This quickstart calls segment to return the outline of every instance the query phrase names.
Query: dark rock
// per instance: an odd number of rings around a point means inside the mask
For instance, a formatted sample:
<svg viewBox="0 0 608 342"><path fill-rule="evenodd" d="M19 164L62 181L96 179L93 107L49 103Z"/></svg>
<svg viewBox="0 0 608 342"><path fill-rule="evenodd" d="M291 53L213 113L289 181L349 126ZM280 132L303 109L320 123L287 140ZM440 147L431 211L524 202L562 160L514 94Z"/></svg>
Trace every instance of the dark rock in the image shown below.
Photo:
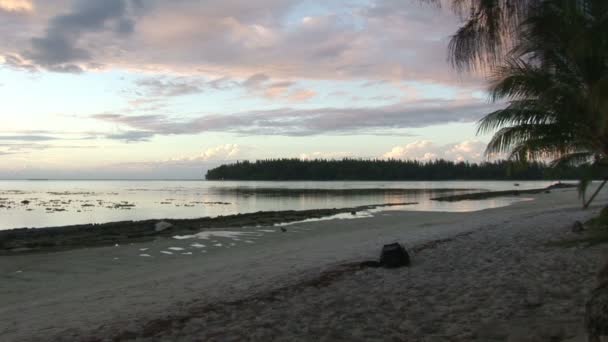
<svg viewBox="0 0 608 342"><path fill-rule="evenodd" d="M514 183L514 187L515 185L517 187L521 185L518 183Z"/></svg>
<svg viewBox="0 0 608 342"><path fill-rule="evenodd" d="M584 231L584 227L582 223L579 221L575 221L571 229L573 233L580 233Z"/></svg>
<svg viewBox="0 0 608 342"><path fill-rule="evenodd" d="M283 227L282 227L279 229L283 232L287 232L287 230Z"/></svg>
<svg viewBox="0 0 608 342"><path fill-rule="evenodd" d="M351 215L355 215L358 213L355 211L351 211Z"/></svg>
<svg viewBox="0 0 608 342"><path fill-rule="evenodd" d="M24 200L20 202L22 203L20 204L26 205L30 204L30 201L28 200Z"/></svg>
<svg viewBox="0 0 608 342"><path fill-rule="evenodd" d="M398 243L391 243L383 246L380 259L380 264L384 267L389 268L393 268L405 266L409 266L410 262L410 257L406 250Z"/></svg>

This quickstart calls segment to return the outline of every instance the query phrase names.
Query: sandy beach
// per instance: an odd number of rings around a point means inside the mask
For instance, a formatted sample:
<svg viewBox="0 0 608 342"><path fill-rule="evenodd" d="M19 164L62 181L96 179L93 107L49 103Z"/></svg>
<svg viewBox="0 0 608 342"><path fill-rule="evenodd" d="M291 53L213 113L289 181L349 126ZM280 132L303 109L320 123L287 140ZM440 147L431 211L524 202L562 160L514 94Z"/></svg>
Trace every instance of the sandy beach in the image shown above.
<svg viewBox="0 0 608 342"><path fill-rule="evenodd" d="M401 341L532 341L575 340L583 338L583 317L585 298L594 286L594 275L608 255L608 246L550 247L547 242L575 236L570 229L575 220L585 221L595 216L608 201L608 196L601 194L590 209L583 211L575 189L566 189L528 196L534 200L517 203L507 207L464 213L381 211L364 218L299 223L261 235L200 239L160 238L150 242L55 252L0 257L0 335L3 341L145 340L156 341L190 340L211 341L325 340L330 341L388 340ZM382 244L399 241L412 252L412 267L397 269L354 269L348 264L377 258ZM222 244L232 248L198 248L197 245Z"/></svg>

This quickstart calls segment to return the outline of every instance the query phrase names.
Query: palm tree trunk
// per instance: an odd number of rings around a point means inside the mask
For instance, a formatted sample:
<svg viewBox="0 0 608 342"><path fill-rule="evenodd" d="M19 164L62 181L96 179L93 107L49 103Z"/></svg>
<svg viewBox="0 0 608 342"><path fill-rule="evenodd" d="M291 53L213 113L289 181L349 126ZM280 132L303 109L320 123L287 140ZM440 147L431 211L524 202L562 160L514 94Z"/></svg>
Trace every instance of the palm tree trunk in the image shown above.
<svg viewBox="0 0 608 342"><path fill-rule="evenodd" d="M593 201L600 191L608 181L608 178L605 178L603 182L601 184L596 190L588 201L584 203L583 208L583 209L587 209L591 203Z"/></svg>

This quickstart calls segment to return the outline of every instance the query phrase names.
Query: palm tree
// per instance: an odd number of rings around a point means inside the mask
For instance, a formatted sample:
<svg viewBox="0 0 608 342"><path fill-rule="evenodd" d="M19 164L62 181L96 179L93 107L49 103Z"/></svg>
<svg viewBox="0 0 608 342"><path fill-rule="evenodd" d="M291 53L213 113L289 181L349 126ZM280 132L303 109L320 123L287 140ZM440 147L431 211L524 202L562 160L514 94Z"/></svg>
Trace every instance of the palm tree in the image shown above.
<svg viewBox="0 0 608 342"><path fill-rule="evenodd" d="M592 162L601 165L608 161L608 2L604 0L589 0L583 3L579 0L542 0L530 6L514 34L517 36L503 62L492 68L491 96L494 101L508 100L507 107L489 114L480 121L479 133L496 132L487 147L487 154L508 153L512 159L553 159L555 164ZM582 200L586 208L598 192L588 201ZM582 194L587 182L581 182Z"/></svg>
<svg viewBox="0 0 608 342"><path fill-rule="evenodd" d="M464 20L463 24L453 36L449 46L450 54L449 54L452 65L461 71L490 68L501 63L513 44L518 39L516 29L527 16L531 8L545 0L419 0L440 6L450 3L453 10Z"/></svg>
<svg viewBox="0 0 608 342"><path fill-rule="evenodd" d="M449 4L453 11L463 19L463 24L452 37L449 47L450 53L450 60L455 67L461 71L490 68L502 62L507 53L519 38L517 29L530 12L530 11L546 0L418 0L424 3L430 3L439 6ZM588 13L593 12L598 5L603 5L601 0L574 0L581 11Z"/></svg>

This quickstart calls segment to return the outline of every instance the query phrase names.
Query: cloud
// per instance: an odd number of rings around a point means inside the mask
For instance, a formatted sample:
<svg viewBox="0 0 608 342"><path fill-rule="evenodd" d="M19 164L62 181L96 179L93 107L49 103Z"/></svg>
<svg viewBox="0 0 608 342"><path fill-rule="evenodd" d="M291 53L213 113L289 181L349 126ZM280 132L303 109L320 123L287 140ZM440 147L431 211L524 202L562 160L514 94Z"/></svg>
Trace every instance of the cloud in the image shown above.
<svg viewBox="0 0 608 342"><path fill-rule="evenodd" d="M4 64L9 67L14 69L26 71L31 72L38 72L39 70L37 66L25 60L21 57L17 55L8 54L8 55L3 56Z"/></svg>
<svg viewBox="0 0 608 342"><path fill-rule="evenodd" d="M105 1L76 0L72 2L62 1L55 6L43 1L38 5L41 9L32 20L11 22L7 32L17 32L21 35L30 35L29 39L13 39L0 43L0 55L16 55L20 64L49 70L78 72L96 68L110 68L183 75L218 76L241 80L257 74L265 80L346 80L393 81L408 80L454 84L459 80L446 63L448 38L460 24L457 17L430 6L421 5L419 1L376 0L338 5L311 0L311 6L323 9L322 13L310 13L296 0L259 0L254 3L236 0L203 2L194 0L162 1L109 0ZM274 88L269 95L281 93ZM67 13L56 13L68 7ZM461 81L471 82L465 75Z"/></svg>
<svg viewBox="0 0 608 342"><path fill-rule="evenodd" d="M93 115L92 118L121 125L123 130L143 131L153 135L196 134L207 132L227 132L252 135L308 136L322 134L384 134L388 131L396 129L417 128L456 122L474 122L487 113L493 110L494 106L486 103L442 100L411 102L378 107L301 109L289 108L235 113L227 115L206 115L186 120L174 119L166 115L129 115L108 113Z"/></svg>
<svg viewBox="0 0 608 342"><path fill-rule="evenodd" d="M174 77L169 76L149 77L139 79L135 83L137 88L125 94L136 97L128 102L135 107L162 101L166 98L197 94L207 91L214 91L232 89L241 89L251 95L259 96L274 100L285 100L291 102L306 102L314 97L318 94L312 90L302 89L289 89L297 84L296 82L287 80L273 80L268 76L262 73L257 73L241 81L234 80L228 77L221 77L209 80L203 77L186 77L182 76Z"/></svg>
<svg viewBox="0 0 608 342"><path fill-rule="evenodd" d="M442 159L456 161L469 161L478 162L484 160L484 152L486 147L486 143L476 140L468 140L458 143L441 146L427 140L420 140L401 146L395 146L388 152L382 155L382 158L389 159L419 160L424 161Z"/></svg>
<svg viewBox="0 0 608 342"><path fill-rule="evenodd" d="M242 87L251 94L264 97L273 100L285 100L291 102L304 102L311 99L317 95L316 91L305 89L290 89L298 84L296 82L289 80L272 80L268 75L261 73L257 73L250 76L238 85Z"/></svg>
<svg viewBox="0 0 608 342"><path fill-rule="evenodd" d="M299 159L305 160L322 159L340 159L352 157L355 155L351 152L320 152L316 151L318 152L307 153L303 153L299 155Z"/></svg>
<svg viewBox="0 0 608 342"><path fill-rule="evenodd" d="M0 140L9 141L41 141L62 140L59 138L51 136L39 135L0 135Z"/></svg>
<svg viewBox="0 0 608 342"><path fill-rule="evenodd" d="M135 23L129 14L129 8L136 7L137 1L123 0L108 0L100 1L78 0L70 13L56 16L51 19L45 33L42 37L35 37L31 39L31 47L21 55L36 64L52 71L77 73L83 71L82 63L92 61L98 64L94 59L94 54L82 39L84 35L109 30L116 35L125 36L133 32Z"/></svg>
<svg viewBox="0 0 608 342"><path fill-rule="evenodd" d="M187 95L201 93L206 85L204 80L179 77L177 78L155 77L150 77L136 81L137 85L144 90L147 96L158 97L170 97Z"/></svg>
<svg viewBox="0 0 608 342"><path fill-rule="evenodd" d="M188 162L211 161L217 161L234 160L242 156L243 148L237 144L226 144L209 148L205 150L198 155L186 157L173 158L166 161L166 162L179 163Z"/></svg>
<svg viewBox="0 0 608 342"><path fill-rule="evenodd" d="M127 142L138 142L147 141L151 139L155 135L153 132L141 131L127 131L125 132L116 133L110 134L106 134L103 136L105 139L116 140L121 140Z"/></svg>
<svg viewBox="0 0 608 342"><path fill-rule="evenodd" d="M36 142L49 142L72 141L77 141L90 140L102 135L104 133L96 132L67 132L43 130L22 130L20 131L0 131L0 142L4 141L15 142L23 142L27 143Z"/></svg>
<svg viewBox="0 0 608 342"><path fill-rule="evenodd" d="M437 148L432 141L417 141L403 146L397 146L392 148L392 150L384 154L382 157L388 159L402 159L425 160L433 160L438 158L438 154L431 152L437 150Z"/></svg>
<svg viewBox="0 0 608 342"><path fill-rule="evenodd" d="M307 101L311 99L317 95L316 91L310 90L300 89L302 90L297 90L293 92L288 95L291 102L302 102Z"/></svg>
<svg viewBox="0 0 608 342"><path fill-rule="evenodd" d="M34 6L31 0L0 0L0 11L13 12L30 12L34 10Z"/></svg>
<svg viewBox="0 0 608 342"><path fill-rule="evenodd" d="M228 89L238 87L239 83L227 77L221 77L209 80L202 77L191 77L179 76L175 77L169 76L159 76L155 77L147 77L139 79L135 81L136 88L131 90L125 90L121 92L131 98L129 101L130 106L135 107L149 106L145 109L152 110L156 110L167 105L163 102L168 98L198 94L211 90L215 91Z"/></svg>
<svg viewBox="0 0 608 342"><path fill-rule="evenodd" d="M24 153L29 151L38 150L61 149L94 149L98 146L82 145L58 145L35 143L0 143L0 151L2 151L6 154L11 154Z"/></svg>
<svg viewBox="0 0 608 342"><path fill-rule="evenodd" d="M261 73L257 73L257 74L252 75L245 80L242 84L244 87L248 88L252 88L254 89L262 86L262 84L271 79L270 78L270 77L266 75Z"/></svg>
<svg viewBox="0 0 608 342"><path fill-rule="evenodd" d="M197 155L176 157L167 159L154 161L134 162L118 163L99 168L99 170L91 171L95 174L116 174L120 175L131 174L137 178L189 179L202 178L207 170L228 162L233 162L239 159L246 159L250 147L233 144L226 144L207 148Z"/></svg>

